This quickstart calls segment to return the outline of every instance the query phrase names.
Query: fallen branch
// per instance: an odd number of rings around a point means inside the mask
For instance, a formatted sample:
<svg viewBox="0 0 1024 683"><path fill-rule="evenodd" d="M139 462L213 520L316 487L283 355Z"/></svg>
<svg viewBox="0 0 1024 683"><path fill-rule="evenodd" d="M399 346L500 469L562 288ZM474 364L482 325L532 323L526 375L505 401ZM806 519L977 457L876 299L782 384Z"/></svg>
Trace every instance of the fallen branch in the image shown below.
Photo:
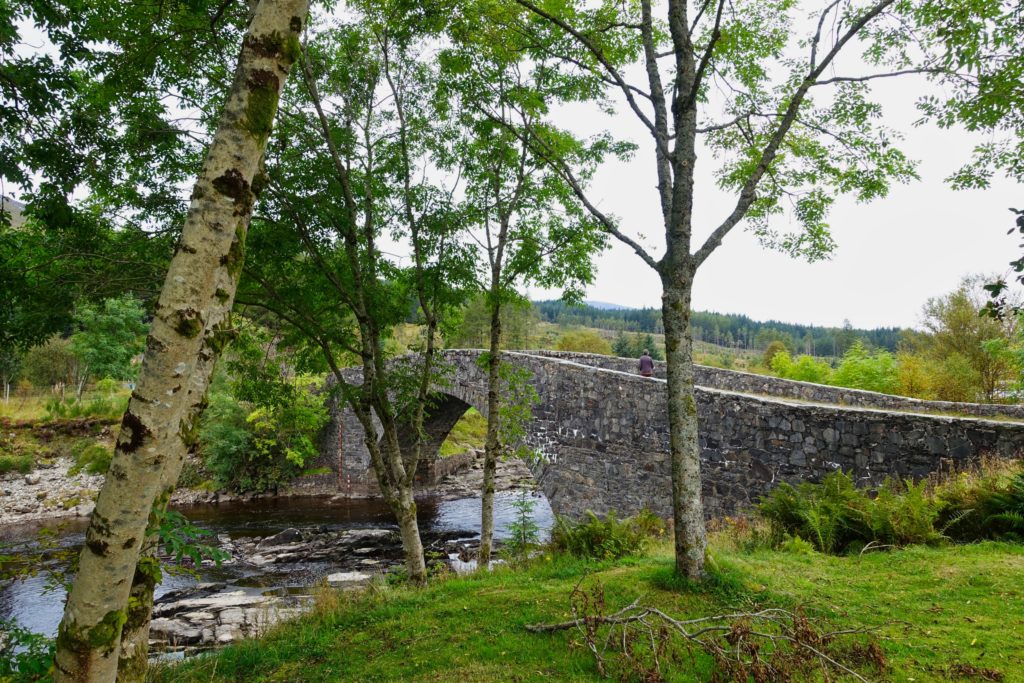
<svg viewBox="0 0 1024 683"><path fill-rule="evenodd" d="M527 625L526 629L534 634L578 630L584 644L594 657L600 674L609 677L609 663L615 663L631 677L654 681L662 680L662 662L672 655L669 642L676 637L690 653L699 650L711 656L716 662L715 681L790 681L799 673L820 668L825 680L829 680L829 672L844 674L864 683L869 681L834 647L838 638L867 634L877 629L863 628L824 630L816 627L802 612L774 608L750 612L739 612L689 619L678 619L656 608L641 606L638 600L610 614L604 614L604 589L598 583L590 592L582 590L578 584L571 596L573 619L556 623ZM862 660L867 660L881 671L885 665L884 657L875 643L866 647L850 649ZM618 655L609 661L609 653Z"/></svg>

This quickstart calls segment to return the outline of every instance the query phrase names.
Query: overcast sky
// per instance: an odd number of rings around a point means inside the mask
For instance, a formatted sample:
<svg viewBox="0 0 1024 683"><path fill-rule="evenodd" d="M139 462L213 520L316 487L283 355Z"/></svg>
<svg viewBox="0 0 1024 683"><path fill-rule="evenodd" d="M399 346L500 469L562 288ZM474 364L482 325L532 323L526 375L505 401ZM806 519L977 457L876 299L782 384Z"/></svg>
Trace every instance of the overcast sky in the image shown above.
<svg viewBox="0 0 1024 683"><path fill-rule="evenodd" d="M1009 261L1019 255L1016 238L1006 235L1014 220L1008 207L1024 208L1024 188L1001 177L986 191L951 191L943 180L964 161L981 138L961 130L940 130L930 124L916 128L915 99L933 86L915 76L875 82L875 90L886 111L885 124L907 135L900 148L918 163L919 182L894 186L888 197L866 205L843 199L837 203L830 221L837 248L831 260L811 265L762 248L754 237L739 225L697 273L694 309L745 314L753 318L838 327L848 318L855 327L918 326L923 302L954 289L964 276L976 273L1005 273ZM602 209L619 217L623 228L631 234L645 233L663 246L663 231L657 199L650 138L624 106L614 118L602 116L594 106L580 106L560 113L559 119L583 133L605 128L642 145L631 163L607 162L593 181L591 194ZM588 292L588 299L635 307L660 305L660 283L652 271L628 248L616 243L598 259L598 277ZM697 161L698 177L695 222L700 241L731 211L735 200L717 191L711 177L708 153ZM557 296L557 292L532 291L533 298Z"/></svg>
<svg viewBox="0 0 1024 683"><path fill-rule="evenodd" d="M913 101L933 88L924 78L912 76L873 82L873 87L886 112L885 124L907 135L900 147L918 163L919 182L894 186L889 197L865 206L844 198L836 204L830 221L837 248L831 260L808 264L762 248L741 223L702 267L695 286L694 309L744 314L752 318L839 327L846 318L856 327L917 326L924 301L953 290L964 276L977 273L1004 273L1019 251L1015 237L1006 235L1014 220L1009 207L1024 208L1024 187L999 177L988 190L953 192L943 180L970 156L971 149L984 138L959 130L940 130L931 125L914 128L918 116ZM601 115L596 105L580 105L558 111L556 121L584 135L609 130L618 138L634 140L641 147L630 162L609 161L601 167L591 186L590 197L602 210L619 218L623 231L635 237L645 233L650 253L660 256L664 238L657 198L650 136L621 102L616 116ZM660 307L660 283L652 271L629 249L614 241L598 259L598 276L587 293L588 299L634 307ZM710 154L699 155L695 215L695 241L699 244L733 207L735 199L716 190L711 175ZM835 70L845 76L876 72L863 65L854 50ZM24 25L33 50L45 41L39 33ZM556 298L561 292L530 290L531 298ZM633 70L630 80L644 86L643 75ZM775 227L786 229L784 218Z"/></svg>

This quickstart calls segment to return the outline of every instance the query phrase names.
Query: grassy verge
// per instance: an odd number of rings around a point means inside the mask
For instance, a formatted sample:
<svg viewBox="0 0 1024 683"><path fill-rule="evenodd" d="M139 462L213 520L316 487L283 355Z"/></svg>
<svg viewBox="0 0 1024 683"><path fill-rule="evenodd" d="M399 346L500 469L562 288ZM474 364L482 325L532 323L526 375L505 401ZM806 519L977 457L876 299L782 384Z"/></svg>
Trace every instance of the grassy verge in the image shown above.
<svg viewBox="0 0 1024 683"><path fill-rule="evenodd" d="M842 627L878 627L877 637L888 661L884 681L1024 680L1024 547L996 543L916 549L842 557L761 550L745 552L719 539L714 550L717 568L710 584L697 590L673 578L670 549L661 545L643 557L611 563L592 563L559 556L542 558L528 567L437 581L422 590L381 586L353 596L326 591L314 614L277 628L260 640L245 642L176 666L157 667L151 680L172 683L223 681L598 681L594 662L573 631L537 636L524 630L526 624L567 619L570 593L582 579L585 586L599 580L605 589L607 613L636 600L679 616L695 617L760 606L803 607L808 614ZM681 659L667 672L669 681L702 681L710 678L710 660L701 655Z"/></svg>
<svg viewBox="0 0 1024 683"><path fill-rule="evenodd" d="M471 449L483 449L486 441L487 419L475 409L471 407L454 426L439 451L440 456L445 457L461 453Z"/></svg>
<svg viewBox="0 0 1024 683"><path fill-rule="evenodd" d="M72 390L67 393L62 407L67 414L51 415L50 408L60 403L58 395L47 393L24 396L13 396L6 402L0 400L0 417L16 422L58 420L66 418L119 418L124 411L130 392L126 390L120 390L114 393L92 390L84 393L80 400L76 398Z"/></svg>
<svg viewBox="0 0 1024 683"><path fill-rule="evenodd" d="M86 461L94 461L100 450L110 451L117 429L100 421L59 420L43 423L14 423L0 416L0 475L14 472L25 474L40 466L50 466L55 459L71 456L77 461L90 447L93 451L87 454ZM106 467L93 466L89 473L102 473ZM89 462L82 462L83 467Z"/></svg>

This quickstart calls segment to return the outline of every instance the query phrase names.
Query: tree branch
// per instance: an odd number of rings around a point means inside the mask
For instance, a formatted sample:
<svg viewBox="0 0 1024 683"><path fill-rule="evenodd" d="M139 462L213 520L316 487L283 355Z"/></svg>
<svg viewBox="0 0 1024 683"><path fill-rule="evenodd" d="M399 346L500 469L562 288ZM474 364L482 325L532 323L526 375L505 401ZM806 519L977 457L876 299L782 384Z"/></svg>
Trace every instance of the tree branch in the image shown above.
<svg viewBox="0 0 1024 683"><path fill-rule="evenodd" d="M793 95L777 128L762 151L757 165L741 190L736 206L728 217L714 230L694 256L694 266L699 267L721 243L724 238L745 215L756 198L757 186L774 159L781 144L797 117L798 112L809 90L844 46L870 22L892 4L895 0L880 0L859 18L852 23L847 31L840 37L818 65L814 65L817 52L818 40L826 11L819 20L818 31L813 42L810 63L810 70Z"/></svg>
<svg viewBox="0 0 1024 683"><path fill-rule="evenodd" d="M717 43L721 36L720 28L721 20L725 3L725 0L718 0L714 25L707 45L699 63L690 92L688 95L686 103L688 107L692 107L697 97L704 74L711 59L714 47Z"/></svg>
<svg viewBox="0 0 1024 683"><path fill-rule="evenodd" d="M635 98L632 89L621 74L612 64L601 49L589 38L581 32L575 29L563 20L539 7L529 0L513 0L518 4L533 13L551 23L570 35L594 56L623 93L630 107L638 118L647 128L655 138L656 143L666 156L670 155L667 145L659 139L655 125L640 107Z"/></svg>

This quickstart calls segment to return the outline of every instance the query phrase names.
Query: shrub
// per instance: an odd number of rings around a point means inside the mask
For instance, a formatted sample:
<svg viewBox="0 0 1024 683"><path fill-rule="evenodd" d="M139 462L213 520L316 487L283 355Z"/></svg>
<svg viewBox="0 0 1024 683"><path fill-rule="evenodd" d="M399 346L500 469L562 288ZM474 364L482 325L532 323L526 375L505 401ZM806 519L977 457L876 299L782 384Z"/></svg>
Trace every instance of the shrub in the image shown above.
<svg viewBox="0 0 1024 683"><path fill-rule="evenodd" d="M123 414L127 405L127 397L118 400L109 396L100 396L87 401L74 398L63 400L56 398L50 399L45 406L46 413L44 419L51 421L57 419L92 418L100 418L115 419Z"/></svg>
<svg viewBox="0 0 1024 683"><path fill-rule="evenodd" d="M98 381L95 386L96 390L108 395L112 395L120 389L121 383L111 377L107 377Z"/></svg>
<svg viewBox="0 0 1024 683"><path fill-rule="evenodd" d="M200 487L206 479L206 472L201 462L189 456L185 460L177 483L177 487L190 489Z"/></svg>
<svg viewBox="0 0 1024 683"><path fill-rule="evenodd" d="M1010 482L1007 490L997 492L992 496L989 513L984 524L995 537L1020 541L1024 541L1024 473L1018 473Z"/></svg>
<svg viewBox="0 0 1024 683"><path fill-rule="evenodd" d="M992 539L1024 541L1024 463L984 460L977 468L956 474L934 484L933 493L938 509L938 527L947 537L960 542L969 542Z"/></svg>
<svg viewBox="0 0 1024 683"><path fill-rule="evenodd" d="M783 353L789 356L788 351L784 343L778 340L773 340L767 347L764 352L762 359L762 364L766 367L770 368L773 367L773 361L777 354Z"/></svg>
<svg viewBox="0 0 1024 683"><path fill-rule="evenodd" d="M225 392L216 392L211 394L209 404L203 415L199 435L200 452L203 458L204 464L221 486L241 486L250 476L236 476L237 464L247 462L252 449L252 435L246 419L248 413L244 406Z"/></svg>
<svg viewBox="0 0 1024 683"><path fill-rule="evenodd" d="M105 474L109 468L112 457L112 453L106 448L100 444L85 438L75 443L71 449L71 455L74 461L68 472L71 476L84 471L90 474Z"/></svg>
<svg viewBox="0 0 1024 683"><path fill-rule="evenodd" d="M556 350L563 351L591 353L605 355L612 355L613 351L611 344L597 332L585 329L565 332L560 336L556 345Z"/></svg>
<svg viewBox="0 0 1024 683"><path fill-rule="evenodd" d="M845 353L842 361L832 376L830 383L838 386L884 393L894 393L899 386L900 379L896 360L894 356L886 351L870 352L858 341Z"/></svg>
<svg viewBox="0 0 1024 683"><path fill-rule="evenodd" d="M977 400L982 379L980 375L972 365L970 359L959 353L953 353L934 364L933 372L930 378L932 394L939 400L961 402L969 402Z"/></svg>
<svg viewBox="0 0 1024 683"><path fill-rule="evenodd" d="M634 517L619 519L613 509L602 519L589 510L583 520L574 522L562 516L557 517L552 531L550 544L553 550L580 557L596 559L615 559L639 553L646 548L651 539L664 533L665 526L661 519L648 510L644 510Z"/></svg>
<svg viewBox="0 0 1024 683"><path fill-rule="evenodd" d="M14 621L0 620L0 681L23 681L27 682L49 680L55 649L55 641L38 634L33 633L21 627Z"/></svg>
<svg viewBox="0 0 1024 683"><path fill-rule="evenodd" d="M304 463L319 454L314 439L329 418L321 397L298 387L288 401L254 408L224 392L214 393L203 419L199 435L200 449L206 467L213 475L221 487L241 491L263 492L275 489L302 473Z"/></svg>
<svg viewBox="0 0 1024 683"><path fill-rule="evenodd" d="M815 549L814 545L798 536L794 537L786 536L779 546L780 550L787 553L799 555L809 555L814 553Z"/></svg>
<svg viewBox="0 0 1024 683"><path fill-rule="evenodd" d="M819 360L807 355L801 355L794 361L787 352L783 350L775 354L770 367L777 376L787 379L824 384L829 383L833 371L827 362Z"/></svg>
<svg viewBox="0 0 1024 683"><path fill-rule="evenodd" d="M898 369L897 373L898 381L898 393L902 395L925 399L933 398L932 385L932 377L935 369L922 357L908 352L903 352L897 355Z"/></svg>
<svg viewBox="0 0 1024 683"><path fill-rule="evenodd" d="M782 544L789 537L810 541L819 552L836 553L871 544L898 547L914 544L939 542L943 536L934 528L938 515L937 504L928 493L925 482L917 484L888 480L873 499L866 490L856 488L851 476L842 472L835 472L825 477L820 484L805 482L796 487L784 483L763 499L758 508L760 515L769 522L775 544Z"/></svg>
<svg viewBox="0 0 1024 683"><path fill-rule="evenodd" d="M22 474L26 474L30 472L34 465L34 459L29 455L0 455L0 475L16 471Z"/></svg>

